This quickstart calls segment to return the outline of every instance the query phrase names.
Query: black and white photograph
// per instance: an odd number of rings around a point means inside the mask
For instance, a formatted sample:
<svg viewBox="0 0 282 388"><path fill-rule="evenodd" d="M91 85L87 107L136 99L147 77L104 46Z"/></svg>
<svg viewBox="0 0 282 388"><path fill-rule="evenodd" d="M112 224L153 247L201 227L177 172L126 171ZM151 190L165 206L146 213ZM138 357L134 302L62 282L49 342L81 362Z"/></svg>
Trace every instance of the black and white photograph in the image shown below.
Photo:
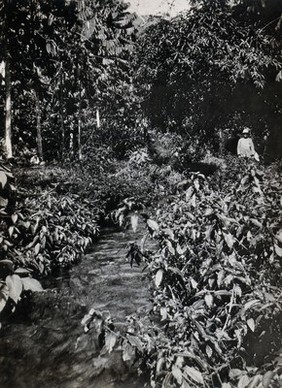
<svg viewBox="0 0 282 388"><path fill-rule="evenodd" d="M0 388L282 388L282 0L0 0Z"/></svg>

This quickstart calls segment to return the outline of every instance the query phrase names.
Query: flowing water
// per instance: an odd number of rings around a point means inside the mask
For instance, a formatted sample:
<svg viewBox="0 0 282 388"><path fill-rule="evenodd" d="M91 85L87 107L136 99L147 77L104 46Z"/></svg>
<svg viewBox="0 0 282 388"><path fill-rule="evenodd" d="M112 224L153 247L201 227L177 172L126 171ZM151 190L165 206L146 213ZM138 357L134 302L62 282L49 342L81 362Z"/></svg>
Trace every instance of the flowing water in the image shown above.
<svg viewBox="0 0 282 388"><path fill-rule="evenodd" d="M27 300L12 321L5 324L0 332L0 388L7 388L115 388L142 388L145 383L137 374L135 368L122 360L121 350L114 350L110 355L99 357L100 348L99 339L95 333L84 333L81 321L85 314L92 308L102 312L109 311L116 327L126 329L126 317L132 314L144 315L148 313L151 307L148 280L142 266L131 265L126 257L129 243L137 241L139 243L145 232L144 224L136 233L130 230L123 232L112 228L104 229L100 239L91 253L86 255L82 262L63 276L49 280L48 289L43 293L34 294L31 302ZM154 243L148 239L145 246L148 250Z"/></svg>

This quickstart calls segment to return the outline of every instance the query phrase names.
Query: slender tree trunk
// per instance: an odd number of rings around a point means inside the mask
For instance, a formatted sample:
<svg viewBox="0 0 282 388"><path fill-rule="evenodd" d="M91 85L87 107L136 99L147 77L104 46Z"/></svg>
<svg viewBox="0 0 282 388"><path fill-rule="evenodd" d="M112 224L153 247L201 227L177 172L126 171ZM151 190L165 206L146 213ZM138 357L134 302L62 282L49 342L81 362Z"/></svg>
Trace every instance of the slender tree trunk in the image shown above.
<svg viewBox="0 0 282 388"><path fill-rule="evenodd" d="M222 156L224 151L224 146L223 142L224 142L222 129L220 129L219 132L219 152L220 156Z"/></svg>
<svg viewBox="0 0 282 388"><path fill-rule="evenodd" d="M96 120L97 128L100 128L100 113L98 108L96 111Z"/></svg>
<svg viewBox="0 0 282 388"><path fill-rule="evenodd" d="M12 146L12 135L11 118L12 114L11 103L11 94L12 90L11 81L10 60L8 50L6 46L6 53L5 74L5 87L6 91L5 102L5 142L6 154L7 158L11 158L13 157ZM8 43L7 41L6 44Z"/></svg>
<svg viewBox="0 0 282 388"><path fill-rule="evenodd" d="M36 139L37 143L37 150L40 161L43 161L43 155L42 136L41 117L40 103L39 100L38 94L35 90L34 92L35 96L36 110L36 125L37 135Z"/></svg>
<svg viewBox="0 0 282 388"><path fill-rule="evenodd" d="M77 124L78 128L77 137L78 157L79 160L82 160L82 155L81 138L81 102L82 98L81 91L81 85L79 85L80 89L79 97L78 112L78 120Z"/></svg>
<svg viewBox="0 0 282 388"><path fill-rule="evenodd" d="M10 19L10 12L9 3L5 0L0 8L3 13L4 21L2 32L4 37L4 54L5 82L5 131L4 129L5 148L6 158L13 158L12 145L12 125L11 121L12 115L11 92L12 94L11 75L10 61L9 40L9 27L11 22Z"/></svg>
<svg viewBox="0 0 282 388"><path fill-rule="evenodd" d="M77 127L76 140L75 138L77 149L76 148L78 159L79 160L83 159L82 158L81 136L82 126L82 117L81 113L82 111L81 107L82 101L82 94L81 75L81 69L79 63L79 57L77 57L78 65L77 63L76 80L76 84L79 91L78 109L77 116Z"/></svg>
<svg viewBox="0 0 282 388"><path fill-rule="evenodd" d="M65 141L66 143L65 134L64 118L63 111L63 73L61 68L60 79L60 104L59 102L60 109L59 107L60 115L60 120L61 138L61 158L64 159L65 155Z"/></svg>

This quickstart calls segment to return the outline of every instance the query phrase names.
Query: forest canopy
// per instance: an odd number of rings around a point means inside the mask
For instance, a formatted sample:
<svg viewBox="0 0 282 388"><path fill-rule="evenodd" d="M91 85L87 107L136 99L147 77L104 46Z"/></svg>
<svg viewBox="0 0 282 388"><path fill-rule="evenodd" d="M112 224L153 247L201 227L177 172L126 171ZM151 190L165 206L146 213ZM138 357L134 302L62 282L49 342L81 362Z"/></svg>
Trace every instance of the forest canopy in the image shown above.
<svg viewBox="0 0 282 388"><path fill-rule="evenodd" d="M218 148L220 131L226 132L227 136L238 135L244 125L251 127L258 142L262 147L264 136L269 137L270 153L278 157L281 140L279 133L281 118L281 18L282 6L280 1L254 2L243 1L235 6L233 1L197 1L195 7L171 20L164 19L158 20L146 29L139 38L136 59L136 78L142 93L144 110L150 119L152 125L163 131L172 130L186 135L192 143L196 138L203 144L210 144L214 150ZM277 148L270 143L280 143Z"/></svg>
<svg viewBox="0 0 282 388"><path fill-rule="evenodd" d="M128 148L144 144L148 127L161 132L171 131L179 133L190 143L200 142L213 151L217 151L222 138L236 137L244 125L250 126L262 152L267 142L266 159L271 160L280 156L281 86L281 4L279 0L257 1L193 1L190 9L173 18L149 16L144 19L128 11L127 5L121 1L93 2L89 0L52 1L48 2L28 0L22 2L6 0L2 3L0 11L1 43L1 85L0 92L2 96L1 131L8 156L12 155L12 143L16 153L21 151L25 145L32 149L36 148L40 159L61 158L66 155L81 156L83 147L88 148L90 135L97 143L106 141L117 153L124 155ZM96 131L97 121L103 124L103 130Z"/></svg>

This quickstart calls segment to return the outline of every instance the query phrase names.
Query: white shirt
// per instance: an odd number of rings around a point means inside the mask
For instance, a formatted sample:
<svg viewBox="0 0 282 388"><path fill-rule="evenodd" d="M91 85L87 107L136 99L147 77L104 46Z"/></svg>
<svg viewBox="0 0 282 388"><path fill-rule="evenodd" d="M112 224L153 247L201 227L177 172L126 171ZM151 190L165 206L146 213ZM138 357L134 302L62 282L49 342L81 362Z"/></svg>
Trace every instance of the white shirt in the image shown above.
<svg viewBox="0 0 282 388"><path fill-rule="evenodd" d="M253 157L255 153L254 145L252 139L250 138L242 138L238 140L237 151L238 156L249 157Z"/></svg>

